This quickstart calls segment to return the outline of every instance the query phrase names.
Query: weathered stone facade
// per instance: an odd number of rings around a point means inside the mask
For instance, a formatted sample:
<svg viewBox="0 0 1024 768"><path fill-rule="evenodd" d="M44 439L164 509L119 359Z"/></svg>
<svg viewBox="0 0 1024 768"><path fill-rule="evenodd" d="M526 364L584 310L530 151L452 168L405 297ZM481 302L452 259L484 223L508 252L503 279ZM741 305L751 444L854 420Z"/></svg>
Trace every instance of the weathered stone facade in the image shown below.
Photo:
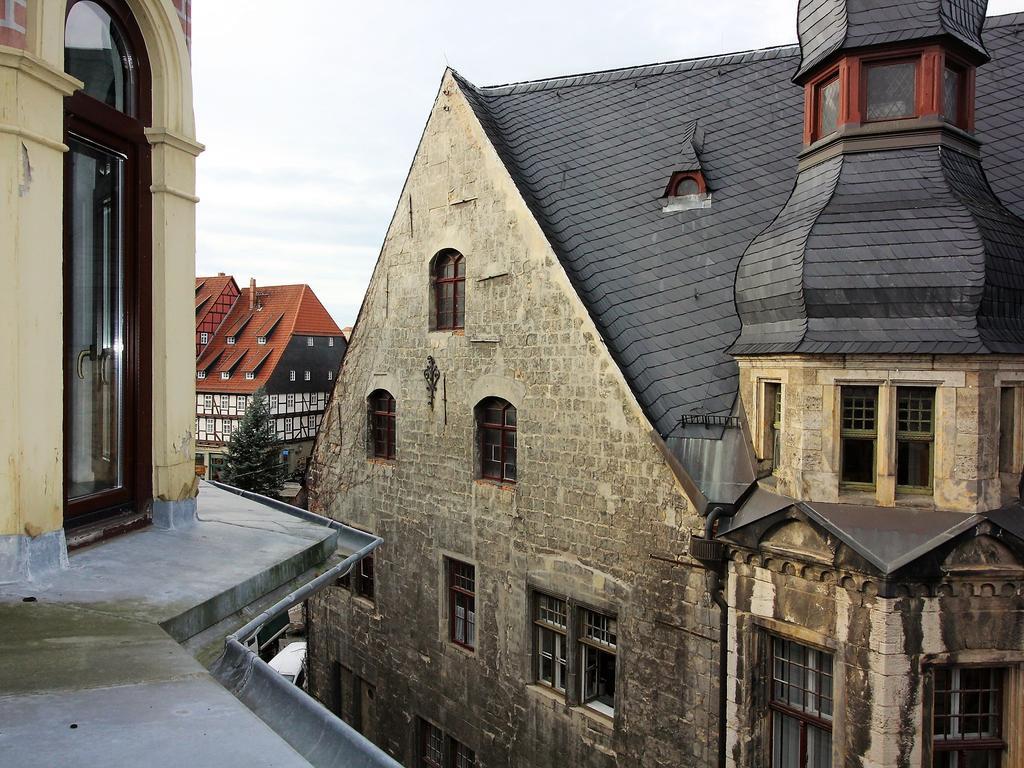
<svg viewBox="0 0 1024 768"><path fill-rule="evenodd" d="M701 524L661 454L642 413L541 232L450 75L445 76L367 294L315 451L310 491L311 509L380 535L386 543L376 556L374 603L332 587L311 603L311 681L316 696L337 707L339 664L374 688L376 723L362 723L394 757L411 766L416 750L417 718L426 718L475 751L479 764L521 766L706 765L715 760L718 612L705 598L705 572L686 556L689 534ZM532 684L535 667L530 596L533 588L618 616L615 719L578 705L578 649L569 648L569 697ZM477 478L474 407L487 396L503 397L518 409L518 483L504 486ZM457 248L467 259L465 333L428 331L430 259L444 248ZM474 653L449 642L444 562L450 556L475 565L478 637ZM387 389L397 400L397 454L394 462L367 459L366 398L377 389ZM430 354L442 373L431 409L422 371ZM340 691L340 710L351 713L351 688Z"/></svg>

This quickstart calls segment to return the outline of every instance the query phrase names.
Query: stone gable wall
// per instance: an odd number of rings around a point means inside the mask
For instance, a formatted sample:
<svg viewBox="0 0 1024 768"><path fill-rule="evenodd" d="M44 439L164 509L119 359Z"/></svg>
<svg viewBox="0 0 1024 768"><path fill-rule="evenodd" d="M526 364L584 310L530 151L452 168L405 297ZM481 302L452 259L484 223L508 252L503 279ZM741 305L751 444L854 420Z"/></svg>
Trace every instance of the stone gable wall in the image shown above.
<svg viewBox="0 0 1024 768"><path fill-rule="evenodd" d="M376 599L373 604L337 586L310 602L311 681L315 695L337 706L339 663L374 687L377 741L398 759L412 765L417 717L425 717L474 750L483 766L670 766L711 764L716 747L717 611L706 602L704 572L685 556L689 534L701 524L649 435L651 431L559 265L450 76L445 77L388 234L315 448L310 483L310 508L385 538L375 562ZM529 597L531 585L618 614L617 710L614 722L530 684L533 666ZM489 394L505 397L518 407L518 484L507 488L476 479L474 405ZM466 332L428 332L429 262L443 248L456 248L467 257ZM444 557L476 564L478 648L471 654L447 641ZM367 460L365 397L380 387L397 399L397 460L392 463ZM423 371L430 354L442 373L431 409Z"/></svg>

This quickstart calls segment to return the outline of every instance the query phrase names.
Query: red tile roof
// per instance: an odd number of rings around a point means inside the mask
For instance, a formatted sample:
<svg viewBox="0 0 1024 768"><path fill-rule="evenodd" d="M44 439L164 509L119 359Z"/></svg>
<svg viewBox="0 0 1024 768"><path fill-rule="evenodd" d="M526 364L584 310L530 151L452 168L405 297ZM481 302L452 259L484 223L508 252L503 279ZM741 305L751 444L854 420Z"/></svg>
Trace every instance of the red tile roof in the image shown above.
<svg viewBox="0 0 1024 768"><path fill-rule="evenodd" d="M250 311L250 288L244 287L231 310L204 350L196 370L207 368L207 378L197 381L197 392L249 393L266 384L293 336L298 335L321 336L341 336L341 330L307 284L256 287L256 310ZM210 281L231 280L230 275L223 278L197 278L197 301L210 287ZM220 373L226 369L232 372L229 380L221 380ZM266 345L257 344L257 336L268 335ZM251 380L246 379L244 373L255 371L257 375ZM227 345L228 335L235 335L235 344ZM217 293L224 289L222 282Z"/></svg>
<svg viewBox="0 0 1024 768"><path fill-rule="evenodd" d="M233 276L225 275L211 277L196 277L196 326L199 327L206 315L215 304L215 300L233 280Z"/></svg>

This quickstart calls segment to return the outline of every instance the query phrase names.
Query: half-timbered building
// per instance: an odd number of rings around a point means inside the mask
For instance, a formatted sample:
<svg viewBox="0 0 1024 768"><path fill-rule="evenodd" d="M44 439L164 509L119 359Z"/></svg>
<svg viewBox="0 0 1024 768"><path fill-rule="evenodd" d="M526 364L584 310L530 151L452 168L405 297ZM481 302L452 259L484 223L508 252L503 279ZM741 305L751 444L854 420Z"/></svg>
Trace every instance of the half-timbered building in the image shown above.
<svg viewBox="0 0 1024 768"><path fill-rule="evenodd" d="M196 279L196 462L199 473L214 479L218 478L226 445L251 402L254 391L262 387L266 391L283 457L290 470L303 472L347 343L340 329L308 285L257 286L253 279L247 288L239 289L233 277L221 274L214 277Z"/></svg>

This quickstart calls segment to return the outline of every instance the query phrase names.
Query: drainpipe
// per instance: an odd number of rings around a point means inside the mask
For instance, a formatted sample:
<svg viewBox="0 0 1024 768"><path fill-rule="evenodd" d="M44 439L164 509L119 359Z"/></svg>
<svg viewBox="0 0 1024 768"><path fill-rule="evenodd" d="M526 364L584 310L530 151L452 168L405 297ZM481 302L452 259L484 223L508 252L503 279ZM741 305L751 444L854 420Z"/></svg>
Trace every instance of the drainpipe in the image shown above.
<svg viewBox="0 0 1024 768"><path fill-rule="evenodd" d="M709 589L710 597L720 611L719 632L719 674L718 685L719 689L718 734L717 746L718 758L717 764L719 768L726 768L728 652L728 606L724 594L725 585L722 570L722 562L724 555L724 545L714 540L714 530L719 519L727 512L723 506L713 506L706 516L703 540L695 543L691 539L691 552L700 560L707 570L710 578Z"/></svg>

